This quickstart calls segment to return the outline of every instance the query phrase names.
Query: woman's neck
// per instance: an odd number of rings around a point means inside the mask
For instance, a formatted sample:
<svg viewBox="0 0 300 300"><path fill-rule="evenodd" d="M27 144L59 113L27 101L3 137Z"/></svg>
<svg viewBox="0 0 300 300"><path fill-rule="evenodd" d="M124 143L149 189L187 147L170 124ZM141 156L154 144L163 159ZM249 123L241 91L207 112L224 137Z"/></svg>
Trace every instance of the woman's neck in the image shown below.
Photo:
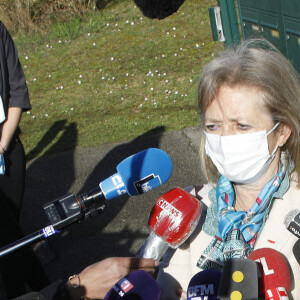
<svg viewBox="0 0 300 300"><path fill-rule="evenodd" d="M252 207L265 184L269 181L275 176L279 169L280 151L278 151L269 167L268 168L261 178L252 184L233 184L235 191L235 209L238 211L248 211Z"/></svg>

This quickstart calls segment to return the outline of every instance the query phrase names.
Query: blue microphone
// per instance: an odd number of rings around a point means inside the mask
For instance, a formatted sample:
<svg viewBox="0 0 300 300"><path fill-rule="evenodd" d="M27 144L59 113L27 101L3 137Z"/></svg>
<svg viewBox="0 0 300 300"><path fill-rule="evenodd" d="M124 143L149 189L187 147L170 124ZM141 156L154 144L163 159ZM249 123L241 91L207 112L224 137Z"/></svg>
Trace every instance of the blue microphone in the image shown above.
<svg viewBox="0 0 300 300"><path fill-rule="evenodd" d="M95 217L104 211L105 205L105 201L126 193L130 196L142 194L158 187L164 183L170 178L172 171L172 163L168 154L161 150L156 148L149 148L125 159L117 165L117 173L102 181L97 188L89 192L77 196L73 194L69 193L58 198L48 203L43 206L45 212L52 226L48 226L13 243L0 249L0 257L12 252L22 247L59 232L59 230L73 223L81 220L85 217Z"/></svg>
<svg viewBox="0 0 300 300"><path fill-rule="evenodd" d="M189 283L187 293L187 299L190 300L218 300L217 296L222 273L218 270L212 269L208 269L210 270L205 270L198 273L193 276Z"/></svg>
<svg viewBox="0 0 300 300"><path fill-rule="evenodd" d="M118 172L100 183L100 187L106 199L109 200L126 193L131 196L142 194L158 187L168 180L172 172L172 162L168 154L161 150L156 148L150 148L131 156L123 160L116 168Z"/></svg>
<svg viewBox="0 0 300 300"><path fill-rule="evenodd" d="M104 300L116 300L120 299L125 300L159 300L161 295L161 290L158 284L146 271L142 270L137 270L127 275L117 282L109 291L104 298Z"/></svg>

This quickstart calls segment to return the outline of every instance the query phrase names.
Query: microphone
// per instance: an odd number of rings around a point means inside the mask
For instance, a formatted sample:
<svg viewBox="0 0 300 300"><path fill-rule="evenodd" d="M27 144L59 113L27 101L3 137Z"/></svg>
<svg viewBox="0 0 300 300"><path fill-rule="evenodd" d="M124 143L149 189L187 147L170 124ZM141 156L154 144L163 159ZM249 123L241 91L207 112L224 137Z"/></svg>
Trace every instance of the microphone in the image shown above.
<svg viewBox="0 0 300 300"><path fill-rule="evenodd" d="M195 300L199 299L212 300L218 300L217 296L218 292L221 275L222 274L219 270L209 269L210 270L205 270L198 273L193 276L189 283L187 293L187 300Z"/></svg>
<svg viewBox="0 0 300 300"><path fill-rule="evenodd" d="M152 19L156 18L159 19L163 19L176 12L183 3L186 0L134 0L135 4L139 7L143 14L145 16Z"/></svg>
<svg viewBox="0 0 300 300"><path fill-rule="evenodd" d="M258 267L259 275L258 273L259 287L259 294L265 297L265 299L282 300L288 300L287 290L288 292L291 287L291 279L290 274L289 267L284 257L280 252L270 248L263 248L253 251L248 257L248 259L258 262Z"/></svg>
<svg viewBox="0 0 300 300"><path fill-rule="evenodd" d="M87 193L76 196L72 194L65 195L51 202L44 205L45 212L52 225L57 229L65 226L81 219L85 216L89 216L94 217L100 214L105 208L105 200L110 200L123 194L127 194L133 196L145 193L160 186L170 178L172 171L172 162L168 154L161 150L156 148L150 148L133 155L125 159L116 166L117 173L102 181L97 188Z"/></svg>
<svg viewBox="0 0 300 300"><path fill-rule="evenodd" d="M240 299L251 300L258 299L258 284L257 267L255 262L247 259L241 258L232 258L225 262L219 286L218 295L218 300L225 300Z"/></svg>
<svg viewBox="0 0 300 300"><path fill-rule="evenodd" d="M161 295L161 290L158 284L146 271L142 270L137 270L127 275L117 282L109 291L106 295L103 300L115 300L119 299L126 300L159 300Z"/></svg>
<svg viewBox="0 0 300 300"><path fill-rule="evenodd" d="M203 204L190 194L181 188L177 187L166 193L158 199L150 213L148 221L148 225L151 230L151 232L148 238L138 252L137 257L150 258L160 260L169 247L176 249L179 246L189 237L196 227L199 221L202 211Z"/></svg>
<svg viewBox="0 0 300 300"><path fill-rule="evenodd" d="M150 148L133 155L125 159L117 165L117 173L102 181L97 188L87 193L76 196L70 193L62 196L48 203L43 206L45 212L51 224L51 225L44 228L17 241L0 249L0 257L29 244L52 235L58 233L60 229L82 219L87 216L94 217L103 212L105 207L105 200L109 200L126 193L130 196L142 194L158 187L164 183L170 178L172 171L172 162L168 154L161 150L156 148Z"/></svg>
<svg viewBox="0 0 300 300"><path fill-rule="evenodd" d="M300 265L300 240L299 240L294 244L293 249L293 253L295 258L299 265Z"/></svg>
<svg viewBox="0 0 300 300"><path fill-rule="evenodd" d="M288 230L292 233L297 237L300 238L300 210L298 209L294 209L287 214L284 221L284 224Z"/></svg>

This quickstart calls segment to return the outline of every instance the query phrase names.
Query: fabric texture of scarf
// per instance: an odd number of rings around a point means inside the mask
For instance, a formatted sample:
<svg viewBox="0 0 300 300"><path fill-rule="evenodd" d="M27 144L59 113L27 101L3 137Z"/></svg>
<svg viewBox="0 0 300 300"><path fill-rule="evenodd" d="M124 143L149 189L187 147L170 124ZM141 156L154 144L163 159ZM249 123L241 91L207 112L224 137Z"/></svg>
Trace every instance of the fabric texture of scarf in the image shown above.
<svg viewBox="0 0 300 300"><path fill-rule="evenodd" d="M221 175L217 184L216 193L218 209L218 231L215 236L198 261L197 266L203 269L222 269L225 261L231 258L246 258L253 250L256 240L257 235L263 224L263 219L267 209L271 203L273 194L277 191L284 177L287 163L285 161L284 166L280 168L277 174L268 182L265 185L259 194L254 204L248 212L242 211L237 211L234 209L235 199L235 195L233 186L231 182Z"/></svg>

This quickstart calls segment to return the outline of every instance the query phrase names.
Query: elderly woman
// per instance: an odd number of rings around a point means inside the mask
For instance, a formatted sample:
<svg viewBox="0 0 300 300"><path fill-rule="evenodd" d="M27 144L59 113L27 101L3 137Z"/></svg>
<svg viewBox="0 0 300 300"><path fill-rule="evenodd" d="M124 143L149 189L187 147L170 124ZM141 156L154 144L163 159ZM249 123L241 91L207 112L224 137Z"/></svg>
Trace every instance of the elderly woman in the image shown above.
<svg viewBox="0 0 300 300"><path fill-rule="evenodd" d="M163 291L162 299L176 299L185 298L184 294L193 275L205 269L222 269L225 261L233 257L246 258L253 251L260 248L272 248L282 253L288 261L291 271L292 283L289 299L300 299L300 267L295 258L292 249L298 238L288 231L284 223L287 214L292 210L300 208L299 172L300 172L300 88L299 76L287 59L270 44L262 40L248 40L234 49L227 49L205 67L201 76L198 89L198 105L202 120L202 132L200 153L203 170L208 182L196 195L208 206L205 216L205 221L198 224L201 228L179 250L167 252L162 261L157 279Z"/></svg>

